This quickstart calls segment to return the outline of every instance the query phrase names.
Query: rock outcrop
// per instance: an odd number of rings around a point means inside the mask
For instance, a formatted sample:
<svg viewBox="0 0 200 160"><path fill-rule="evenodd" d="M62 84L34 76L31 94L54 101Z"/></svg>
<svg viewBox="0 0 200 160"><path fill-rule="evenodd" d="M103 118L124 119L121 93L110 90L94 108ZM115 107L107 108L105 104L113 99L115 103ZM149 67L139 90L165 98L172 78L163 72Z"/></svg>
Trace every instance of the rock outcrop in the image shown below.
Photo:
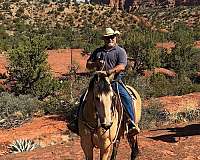
<svg viewBox="0 0 200 160"><path fill-rule="evenodd" d="M152 99L144 101L143 106L143 107L147 108L152 104L156 102L159 102L160 106L163 106L160 109L170 114L171 114L196 110L200 109L200 92L193 92L195 93L190 93L185 95L179 96L166 96Z"/></svg>
<svg viewBox="0 0 200 160"><path fill-rule="evenodd" d="M109 4L111 7L122 8L130 9L133 8L139 8L141 6L149 7L158 6L169 7L173 7L183 5L200 5L200 1L198 0L110 0L109 3ZM100 2L104 3L103 1Z"/></svg>

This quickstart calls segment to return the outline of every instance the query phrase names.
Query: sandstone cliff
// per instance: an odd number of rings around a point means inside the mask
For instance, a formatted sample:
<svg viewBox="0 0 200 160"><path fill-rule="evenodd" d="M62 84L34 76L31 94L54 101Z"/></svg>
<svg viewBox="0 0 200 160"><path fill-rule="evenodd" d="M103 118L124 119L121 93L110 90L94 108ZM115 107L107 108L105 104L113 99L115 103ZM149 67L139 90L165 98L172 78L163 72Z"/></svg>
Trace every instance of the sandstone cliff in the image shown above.
<svg viewBox="0 0 200 160"><path fill-rule="evenodd" d="M182 5L200 5L200 1L198 0L111 0L109 1L110 2L106 1L111 7L122 8L130 9L133 8L139 8L140 6L151 7L157 6L168 7L174 7ZM102 4L103 3L104 5L105 0L100 0Z"/></svg>

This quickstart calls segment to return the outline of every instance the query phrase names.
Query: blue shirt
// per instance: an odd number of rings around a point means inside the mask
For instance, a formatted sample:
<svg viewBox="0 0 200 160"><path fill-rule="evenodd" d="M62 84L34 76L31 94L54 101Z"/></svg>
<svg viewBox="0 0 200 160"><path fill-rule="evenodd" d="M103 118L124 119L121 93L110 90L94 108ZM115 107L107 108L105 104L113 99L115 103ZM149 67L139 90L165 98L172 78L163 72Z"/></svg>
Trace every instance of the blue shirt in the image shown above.
<svg viewBox="0 0 200 160"><path fill-rule="evenodd" d="M116 46L108 50L105 49L105 47L101 47L96 49L91 55L88 60L89 61L94 62L98 60L104 60L105 62L105 66L103 70L107 70L111 69L120 64L123 64L126 68L127 62L127 55L125 50L117 45Z"/></svg>

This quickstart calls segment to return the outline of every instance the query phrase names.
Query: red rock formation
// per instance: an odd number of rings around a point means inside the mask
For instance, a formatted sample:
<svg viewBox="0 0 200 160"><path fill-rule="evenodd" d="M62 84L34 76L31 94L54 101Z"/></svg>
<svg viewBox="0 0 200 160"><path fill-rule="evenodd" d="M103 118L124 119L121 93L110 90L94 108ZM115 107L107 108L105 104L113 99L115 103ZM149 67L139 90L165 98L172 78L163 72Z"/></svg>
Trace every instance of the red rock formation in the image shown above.
<svg viewBox="0 0 200 160"><path fill-rule="evenodd" d="M163 68L156 68L152 70L145 70L143 73L145 77L149 77L153 74L155 74L159 73L169 77L175 77L176 75L177 74L173 71Z"/></svg>
<svg viewBox="0 0 200 160"><path fill-rule="evenodd" d="M5 55L4 54L0 54L0 74L7 74L7 68L6 70L7 64L7 60Z"/></svg>
<svg viewBox="0 0 200 160"><path fill-rule="evenodd" d="M148 107L151 103L152 101L154 102L158 101L157 102L161 103L162 107L163 107L162 109L170 113L175 113L188 111L198 109L200 108L200 92L195 92L193 93L192 93L180 96L166 96L153 99L149 100L146 100L144 103L144 107Z"/></svg>
<svg viewBox="0 0 200 160"><path fill-rule="evenodd" d="M128 10L128 8L139 8L139 6L146 6L150 7L153 6L151 7L158 5L168 7L173 7L181 5L198 5L200 4L200 0L144 0L146 1L142 0L110 0L109 3L110 6L113 7L119 8L120 7L125 5L123 4L128 4L125 6Z"/></svg>
<svg viewBox="0 0 200 160"><path fill-rule="evenodd" d="M175 48L175 43L171 42L161 42L163 43L160 42L156 44L156 48L163 48L169 51L173 48Z"/></svg>

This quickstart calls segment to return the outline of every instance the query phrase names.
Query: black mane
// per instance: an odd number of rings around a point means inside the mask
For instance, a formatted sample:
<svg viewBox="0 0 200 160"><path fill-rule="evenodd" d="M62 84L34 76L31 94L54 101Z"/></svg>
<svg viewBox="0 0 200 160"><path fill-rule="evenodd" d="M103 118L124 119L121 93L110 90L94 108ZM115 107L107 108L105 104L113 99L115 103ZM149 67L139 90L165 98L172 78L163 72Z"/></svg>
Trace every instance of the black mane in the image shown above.
<svg viewBox="0 0 200 160"><path fill-rule="evenodd" d="M98 88L97 89L99 94L105 93L106 94L110 92L111 91L110 88L110 84L105 78L105 76L103 76L96 74L91 80L89 86L89 91L94 89L95 83Z"/></svg>

